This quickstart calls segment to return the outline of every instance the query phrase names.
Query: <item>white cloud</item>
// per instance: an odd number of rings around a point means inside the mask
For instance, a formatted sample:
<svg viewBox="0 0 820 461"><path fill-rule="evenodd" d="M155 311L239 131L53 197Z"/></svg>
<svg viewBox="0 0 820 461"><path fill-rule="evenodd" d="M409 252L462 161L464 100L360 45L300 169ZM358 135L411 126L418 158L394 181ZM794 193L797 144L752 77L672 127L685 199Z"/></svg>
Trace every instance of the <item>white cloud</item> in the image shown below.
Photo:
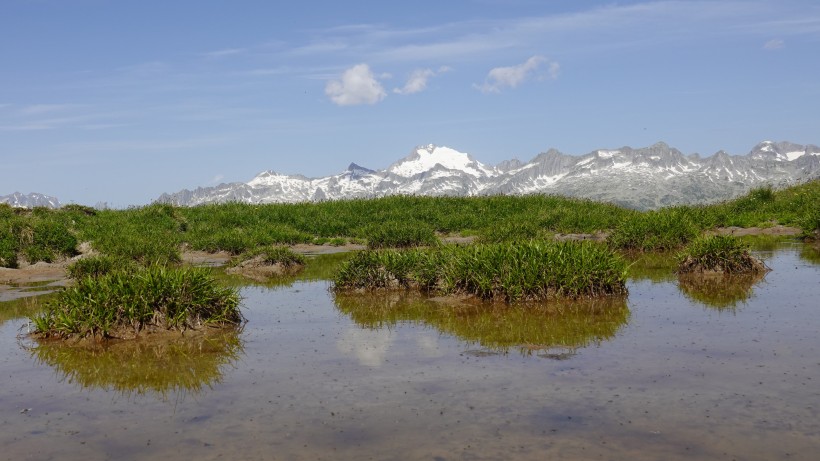
<svg viewBox="0 0 820 461"><path fill-rule="evenodd" d="M346 355L355 355L361 365L377 368L381 366L384 362L391 345L394 340L394 336L391 331L386 329L372 330L367 330L351 327L342 336L337 342L337 350Z"/></svg>
<svg viewBox="0 0 820 461"><path fill-rule="evenodd" d="M417 93L425 90L429 79L439 74L440 74L452 71L452 68L448 66L440 66L437 72L431 69L417 69L412 72L403 88L394 88L393 92L397 94L404 94L404 95Z"/></svg>
<svg viewBox="0 0 820 461"><path fill-rule="evenodd" d="M776 50L784 48L785 44L784 40L780 39L771 39L764 44L763 49L768 50Z"/></svg>
<svg viewBox="0 0 820 461"><path fill-rule="evenodd" d="M546 74L552 79L557 78L560 67L557 62L550 62L547 58L537 55L531 57L525 62L518 65L506 67L497 67L490 70L483 85L473 85L483 93L499 92L504 88L514 88L535 76L538 77L537 72L542 64L550 63Z"/></svg>
<svg viewBox="0 0 820 461"><path fill-rule="evenodd" d="M340 80L332 80L327 83L325 90L326 95L336 104L342 106L368 104L374 104L379 102L386 97L387 94L379 81L377 80L367 64L358 64L346 70L342 75Z"/></svg>
<svg viewBox="0 0 820 461"><path fill-rule="evenodd" d="M430 69L416 69L411 74L403 88L395 88L392 92L399 94L413 94L426 90L428 80L435 75L435 72Z"/></svg>
<svg viewBox="0 0 820 461"><path fill-rule="evenodd" d="M550 62L548 73L549 77L554 80L558 78L558 75L560 70L560 66L558 62Z"/></svg>

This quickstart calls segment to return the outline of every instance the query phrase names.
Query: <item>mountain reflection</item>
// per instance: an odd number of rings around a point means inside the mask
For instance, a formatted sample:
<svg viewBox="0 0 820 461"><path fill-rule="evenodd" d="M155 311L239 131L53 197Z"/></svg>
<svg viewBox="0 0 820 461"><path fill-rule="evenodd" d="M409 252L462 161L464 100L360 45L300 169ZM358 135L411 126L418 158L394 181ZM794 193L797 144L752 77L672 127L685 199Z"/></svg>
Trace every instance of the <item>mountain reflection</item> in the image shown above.
<svg viewBox="0 0 820 461"><path fill-rule="evenodd" d="M489 352L505 353L514 349L526 355L536 355L548 358L566 358L578 349L593 344L597 345L614 337L618 330L627 323L630 315L625 298L616 298L514 305L483 303L448 298L426 299L419 295L402 292L388 293L334 293L334 300L338 309L363 328L374 329L388 328L399 323L410 323L432 326L442 333L452 335L466 342L479 345Z"/></svg>
<svg viewBox="0 0 820 461"><path fill-rule="evenodd" d="M152 394L166 397L170 394L197 394L221 381L223 368L236 362L244 352L238 329L229 329L170 338L151 338L100 345L74 345L52 340L35 341L28 349L37 362L53 367L62 380L87 388L98 388L117 391L126 396Z"/></svg>
<svg viewBox="0 0 820 461"><path fill-rule="evenodd" d="M696 274L681 276L678 281L678 288L683 295L691 300L719 310L734 310L739 303L744 303L753 296L753 286L766 278L764 273L758 274L728 275L708 275Z"/></svg>

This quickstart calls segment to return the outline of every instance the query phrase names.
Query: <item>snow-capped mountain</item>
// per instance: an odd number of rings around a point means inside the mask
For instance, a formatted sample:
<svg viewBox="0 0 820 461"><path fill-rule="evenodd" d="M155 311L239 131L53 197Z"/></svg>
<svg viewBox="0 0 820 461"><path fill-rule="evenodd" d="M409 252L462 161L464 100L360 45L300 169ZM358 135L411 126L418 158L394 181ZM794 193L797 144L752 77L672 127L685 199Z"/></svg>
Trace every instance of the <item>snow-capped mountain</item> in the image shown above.
<svg viewBox="0 0 820 461"><path fill-rule="evenodd" d="M373 170L351 163L347 170L336 175L320 178L309 178L299 175L285 175L265 170L247 183L232 183L162 195L157 201L185 206L232 201L254 203L299 202L372 197L400 194L466 196L498 194L556 194L612 202L632 208L649 209L678 204L707 203L728 199L741 195L754 187L767 184L781 186L820 177L820 147L766 141L757 145L745 156L731 155L721 151L703 159L697 154L685 155L663 143L637 149L627 148L597 150L582 156L565 155L553 148L525 163L518 160L507 160L493 167L481 163L469 155L447 147L429 145L416 148L407 156L383 170Z"/></svg>
<svg viewBox="0 0 820 461"><path fill-rule="evenodd" d="M14 192L14 193L0 197L0 203L6 203L13 207L24 208L44 207L51 208L59 208L61 205L58 198L38 193L23 194L19 192Z"/></svg>

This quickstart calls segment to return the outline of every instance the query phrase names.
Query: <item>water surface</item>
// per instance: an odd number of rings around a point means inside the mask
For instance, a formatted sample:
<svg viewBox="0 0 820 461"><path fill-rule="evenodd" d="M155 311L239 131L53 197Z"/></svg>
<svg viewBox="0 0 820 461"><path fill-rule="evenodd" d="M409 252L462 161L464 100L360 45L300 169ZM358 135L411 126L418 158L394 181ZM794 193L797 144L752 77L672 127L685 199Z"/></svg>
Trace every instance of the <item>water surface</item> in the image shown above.
<svg viewBox="0 0 820 461"><path fill-rule="evenodd" d="M304 281L242 288L247 325L220 343L192 342L158 349L147 346L123 352L99 351L88 357L72 349L53 349L16 338L26 312L35 306L0 304L0 442L2 459L288 459L426 459L430 460L575 459L816 459L820 444L820 327L816 308L820 293L820 266L814 252L796 243L758 252L774 270L739 293L718 293L682 284L659 268L629 281L629 299L606 306L546 306L529 317L518 310L490 309L391 295L368 300L353 296L334 296L319 269Z"/></svg>

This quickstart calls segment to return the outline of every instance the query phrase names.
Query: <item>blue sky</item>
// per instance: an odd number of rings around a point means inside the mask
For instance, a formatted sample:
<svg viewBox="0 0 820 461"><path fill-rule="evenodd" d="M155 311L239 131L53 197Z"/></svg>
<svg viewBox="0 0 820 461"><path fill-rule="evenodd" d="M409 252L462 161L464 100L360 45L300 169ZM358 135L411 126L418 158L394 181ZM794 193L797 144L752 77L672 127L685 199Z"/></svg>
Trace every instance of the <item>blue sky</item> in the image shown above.
<svg viewBox="0 0 820 461"><path fill-rule="evenodd" d="M643 147L662 140L686 153L710 155L720 149L743 155L762 140L820 144L820 3L813 1L556 1L502 0L389 2L385 1L225 1L1 0L0 5L0 194L34 191L56 196L64 203L94 204L102 200L117 207L146 204L162 193L232 181L247 181L262 170L319 177L343 171L351 161L377 170L408 154L417 145L432 143L467 152L488 165L512 158L527 160L552 147L569 154L584 154L598 148Z"/></svg>

